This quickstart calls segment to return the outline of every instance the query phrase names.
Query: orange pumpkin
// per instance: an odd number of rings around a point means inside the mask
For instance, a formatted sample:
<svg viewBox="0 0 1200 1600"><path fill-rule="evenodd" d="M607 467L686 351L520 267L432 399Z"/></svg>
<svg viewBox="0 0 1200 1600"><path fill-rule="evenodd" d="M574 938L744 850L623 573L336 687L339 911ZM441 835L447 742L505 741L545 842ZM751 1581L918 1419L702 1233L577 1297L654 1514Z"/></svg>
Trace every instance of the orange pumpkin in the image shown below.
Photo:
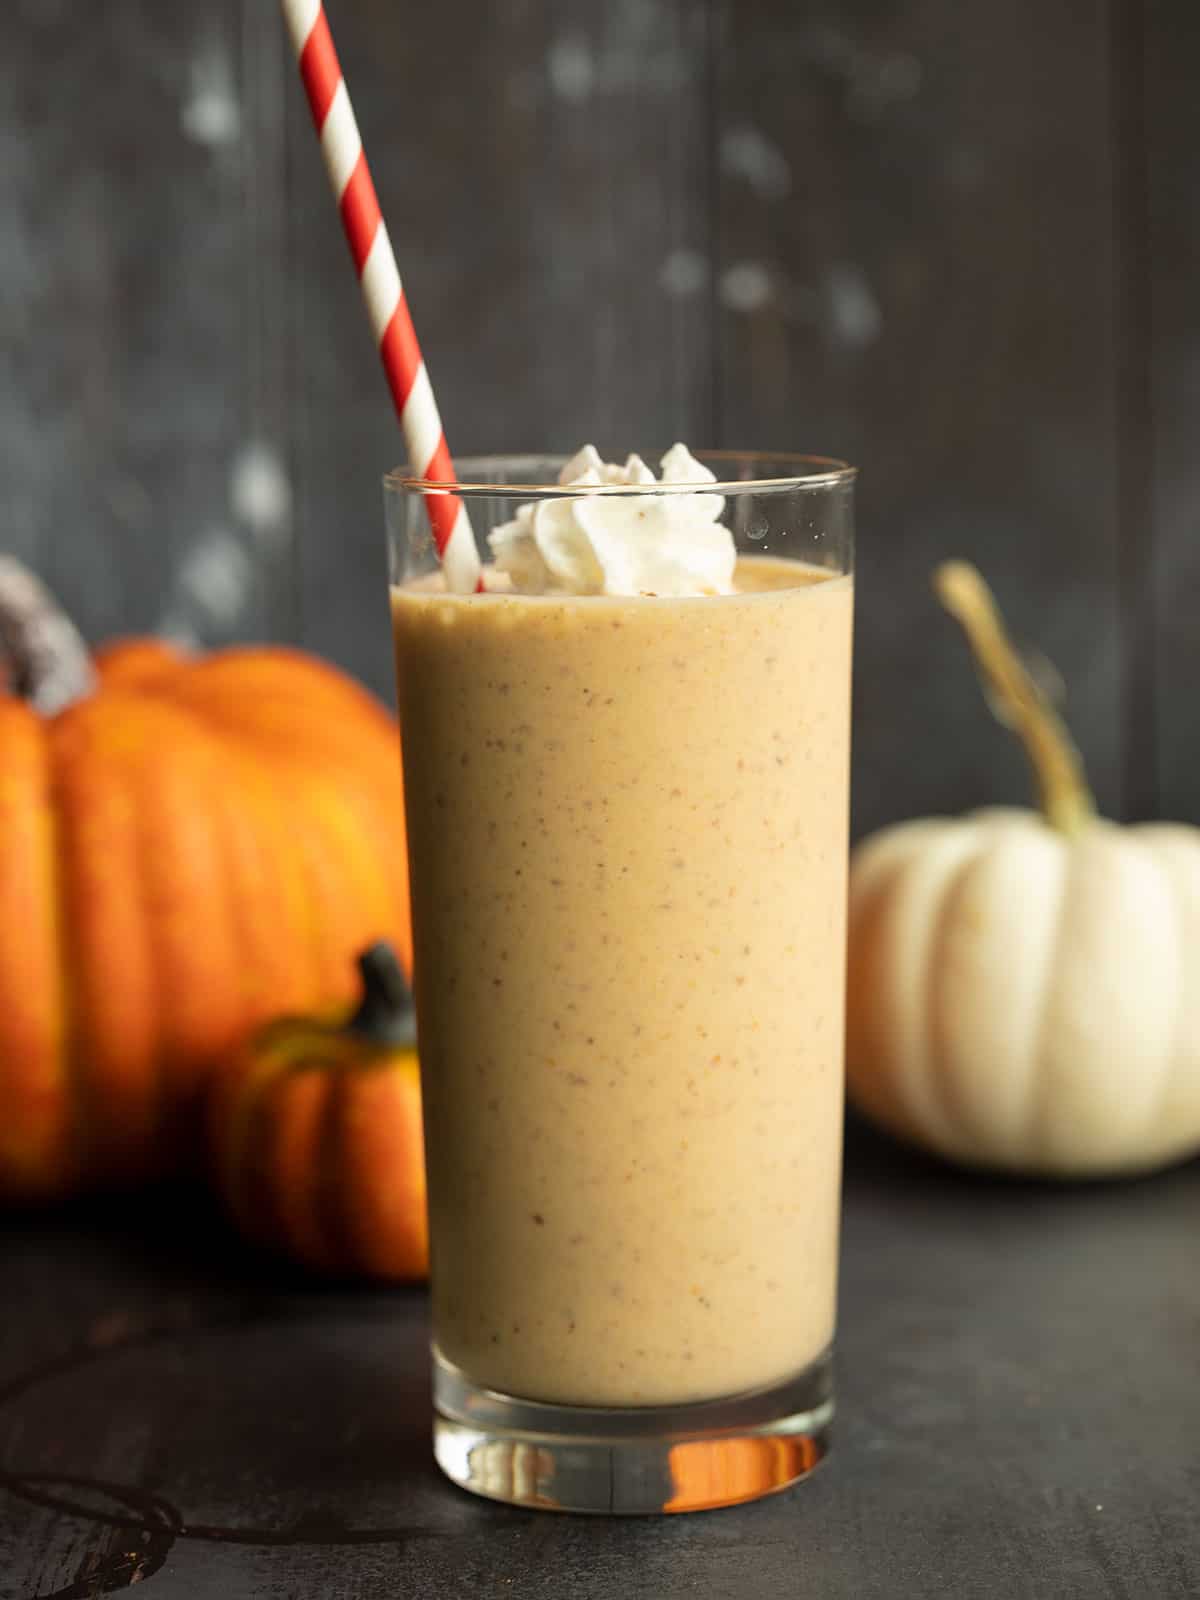
<svg viewBox="0 0 1200 1600"><path fill-rule="evenodd" d="M286 1018L264 1027L213 1082L211 1127L216 1180L233 1220L249 1239L322 1271L403 1280L427 1275L428 1239L420 1086L410 1003L396 956L382 941L359 957L364 996L355 1011L326 1018Z"/></svg>
<svg viewBox="0 0 1200 1600"><path fill-rule="evenodd" d="M349 998L353 951L384 935L410 958L401 778L395 725L378 704L340 673L294 650L238 648L192 659L157 641L134 641L102 652L93 673L77 636L28 575L7 562L0 571L0 656L11 690L0 687L0 1195L58 1195L91 1181L131 1182L178 1161L201 1081L238 1041L267 1016Z"/></svg>

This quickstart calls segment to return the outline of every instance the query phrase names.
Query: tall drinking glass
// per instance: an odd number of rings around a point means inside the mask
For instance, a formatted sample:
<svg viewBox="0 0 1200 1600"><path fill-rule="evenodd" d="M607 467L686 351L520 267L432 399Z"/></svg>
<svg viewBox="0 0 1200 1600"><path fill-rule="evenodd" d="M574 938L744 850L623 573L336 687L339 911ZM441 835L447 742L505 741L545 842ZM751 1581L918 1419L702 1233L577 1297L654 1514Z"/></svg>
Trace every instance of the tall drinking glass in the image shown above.
<svg viewBox="0 0 1200 1600"><path fill-rule="evenodd" d="M840 1163L852 609L853 469L823 458L707 455L738 552L734 594L679 597L444 592L423 499L447 488L397 472L384 480L408 830L431 1219L435 1453L442 1470L465 1489L522 1505L612 1512L685 1511L751 1499L801 1479L825 1454L830 1420ZM460 488L486 563L486 535L527 503L582 492L558 487L555 458L463 459ZM654 484L587 490L649 507L652 496L700 493L695 486Z"/></svg>

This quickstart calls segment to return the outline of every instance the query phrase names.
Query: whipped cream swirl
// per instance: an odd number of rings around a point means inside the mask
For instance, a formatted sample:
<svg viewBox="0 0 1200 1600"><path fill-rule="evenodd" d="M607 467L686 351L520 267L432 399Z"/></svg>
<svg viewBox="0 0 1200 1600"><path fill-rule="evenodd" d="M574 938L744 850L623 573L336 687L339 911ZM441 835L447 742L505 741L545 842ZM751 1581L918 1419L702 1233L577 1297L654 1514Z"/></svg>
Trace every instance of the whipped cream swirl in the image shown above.
<svg viewBox="0 0 1200 1600"><path fill-rule="evenodd" d="M498 527L488 536L494 564L518 593L539 594L696 596L732 593L736 551L731 531L719 522L725 499L717 494L676 490L660 494L588 494L586 490L607 485L701 485L715 482L715 476L678 443L662 458L659 480L640 457L631 454L623 465L604 462L591 444L584 446L560 471L561 486L582 491L577 495L548 498L520 505L513 520Z"/></svg>

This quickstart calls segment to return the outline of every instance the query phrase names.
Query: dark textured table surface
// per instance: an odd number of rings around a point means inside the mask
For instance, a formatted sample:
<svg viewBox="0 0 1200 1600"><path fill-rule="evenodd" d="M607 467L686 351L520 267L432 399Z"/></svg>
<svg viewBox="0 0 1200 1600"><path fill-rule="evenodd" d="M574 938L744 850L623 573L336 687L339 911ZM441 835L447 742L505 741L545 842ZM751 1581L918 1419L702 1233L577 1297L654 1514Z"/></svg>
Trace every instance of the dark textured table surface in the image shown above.
<svg viewBox="0 0 1200 1600"><path fill-rule="evenodd" d="M1062 1190L957 1177L855 1128L848 1147L839 1365L840 1411L832 1460L807 1486L757 1505L692 1517L610 1521L520 1512L473 1500L440 1481L429 1460L424 1295L313 1287L239 1251L201 1200L178 1193L5 1222L0 1252L0 1596L94 1597L143 1583L148 1600L498 1595L589 1597L888 1597L1194 1597L1200 1595L1200 1163L1139 1183Z"/></svg>

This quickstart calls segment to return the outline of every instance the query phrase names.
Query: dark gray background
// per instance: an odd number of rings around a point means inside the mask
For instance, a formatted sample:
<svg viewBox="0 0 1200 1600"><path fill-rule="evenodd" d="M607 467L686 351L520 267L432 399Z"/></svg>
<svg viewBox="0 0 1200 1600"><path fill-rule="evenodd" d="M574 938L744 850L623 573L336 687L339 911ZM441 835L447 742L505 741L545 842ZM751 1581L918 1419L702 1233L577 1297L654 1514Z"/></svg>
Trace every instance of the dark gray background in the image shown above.
<svg viewBox="0 0 1200 1600"><path fill-rule="evenodd" d="M952 552L975 557L994 580L1018 635L1047 654L1070 683L1069 713L1106 811L1200 820L1196 709L1200 386L1199 9L1194 0L811 0L437 0L331 0L331 17L453 446L466 451L690 444L809 449L847 456L863 467L856 779L858 828L908 813L1025 796L1021 759L983 712L959 642L927 592L930 565ZM273 0L9 0L0 73L0 540L51 580L92 637L154 627L203 640L286 637L326 654L388 693L378 473L402 452Z"/></svg>

